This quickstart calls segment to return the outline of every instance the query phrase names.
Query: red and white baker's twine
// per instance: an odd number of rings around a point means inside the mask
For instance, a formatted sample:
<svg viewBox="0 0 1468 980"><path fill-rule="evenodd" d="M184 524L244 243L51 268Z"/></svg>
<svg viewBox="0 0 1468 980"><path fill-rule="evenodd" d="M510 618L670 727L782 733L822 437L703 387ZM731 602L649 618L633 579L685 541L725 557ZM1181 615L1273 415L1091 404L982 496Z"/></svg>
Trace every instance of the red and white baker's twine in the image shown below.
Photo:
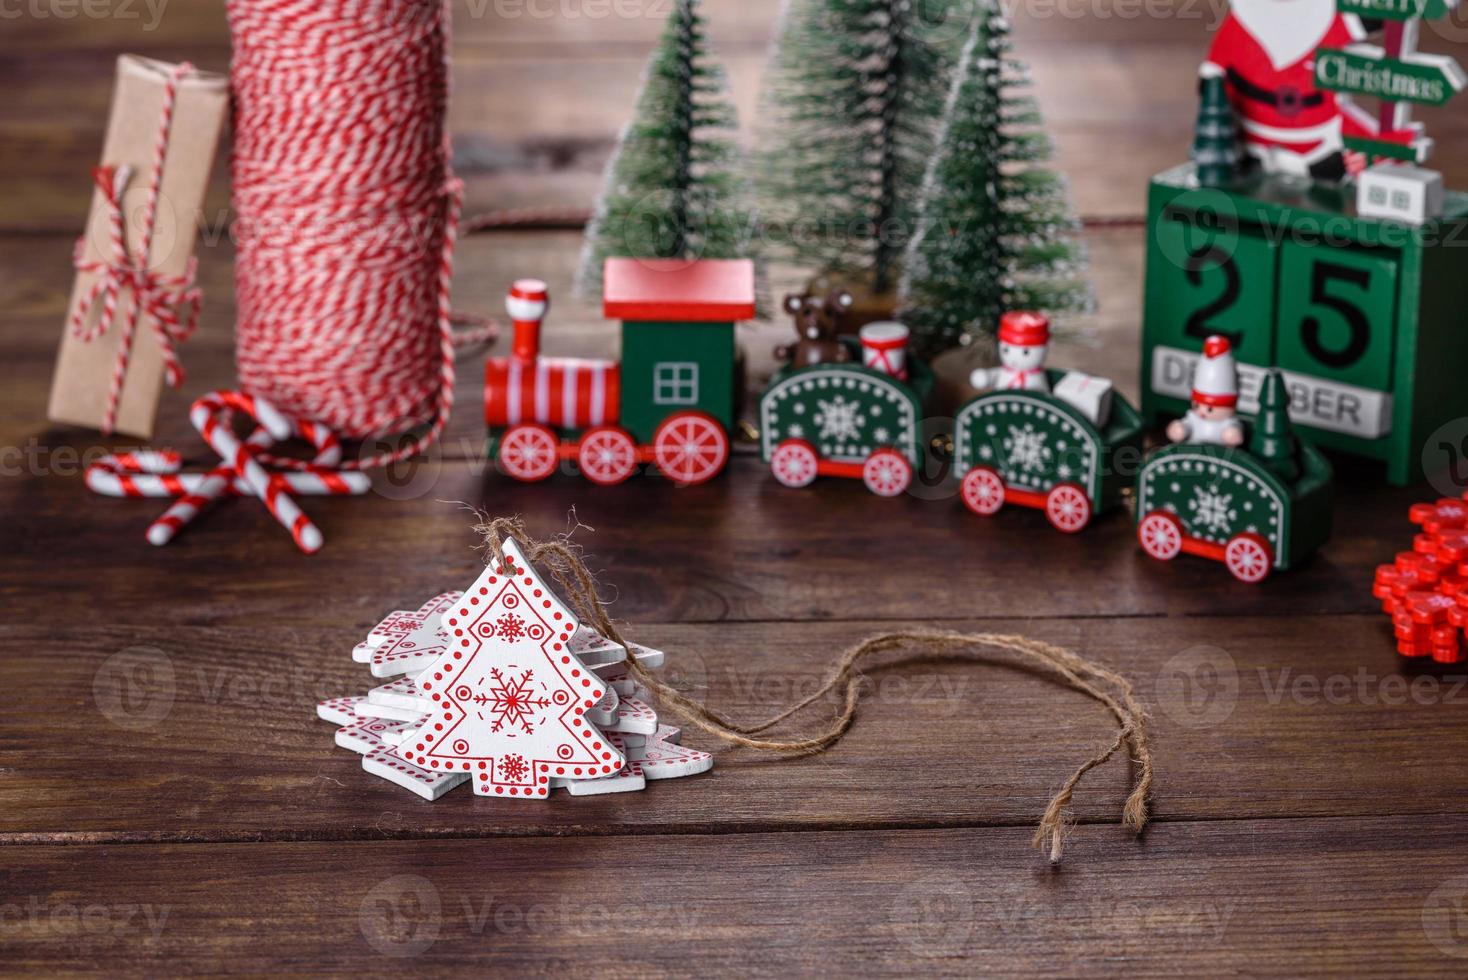
<svg viewBox="0 0 1468 980"><path fill-rule="evenodd" d="M289 415L319 421L346 437L363 438L429 423L427 429L411 446L343 464L358 469L388 463L419 452L439 436L453 408L455 338L450 321L449 292L463 185L452 175L446 131L448 17L444 0L227 0L234 47L231 74L234 102L233 202L236 219L237 358L243 389L267 398Z"/></svg>
<svg viewBox="0 0 1468 980"><path fill-rule="evenodd" d="M168 72L146 196L140 220L139 244L135 255L128 247L121 199L131 175L131 167L97 167L92 174L107 204L109 221L109 257L99 260L87 259L85 235L76 245L73 262L78 271L98 276L71 316L70 328L81 341L90 343L109 332L115 323L120 291L130 289L134 297L121 323L117 358L110 378L108 398L101 428L105 434L113 431L140 318L147 318L163 354L167 384L177 388L185 377L174 346L191 336L197 326L202 296L194 285L195 261L191 258L183 275L163 276L150 268L160 186L179 82L195 70L191 64L181 63ZM100 296L103 308L94 325L88 326L91 312ZM188 317L181 321L177 310L185 308Z"/></svg>
<svg viewBox="0 0 1468 980"><path fill-rule="evenodd" d="M291 495L365 493L367 479L355 471L406 459L438 439L453 410L456 346L493 340L499 328L488 320L456 335L449 300L463 186L452 173L445 124L448 90L448 14L446 0L226 0L233 41L231 80L234 110L232 166L237 298L236 355L243 393L217 392L194 403L190 419L222 461L206 474L180 474L176 457L156 454L106 460L87 475L98 492L133 496L167 492L180 498L148 530L149 541L163 545L215 500L229 493L256 495L307 553L320 548L322 536ZM345 461L334 433L357 439L422 428L409 446ZM294 434L314 443L318 454L310 461L268 453L267 447ZM230 425L235 412L251 416L260 427L241 442Z"/></svg>

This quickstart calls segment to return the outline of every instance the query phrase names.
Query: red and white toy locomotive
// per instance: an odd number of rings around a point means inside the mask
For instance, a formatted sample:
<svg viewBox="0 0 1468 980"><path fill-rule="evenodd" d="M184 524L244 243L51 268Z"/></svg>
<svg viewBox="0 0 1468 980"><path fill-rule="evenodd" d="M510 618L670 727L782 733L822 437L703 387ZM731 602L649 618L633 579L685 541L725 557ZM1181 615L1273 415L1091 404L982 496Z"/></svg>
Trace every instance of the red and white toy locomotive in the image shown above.
<svg viewBox="0 0 1468 980"><path fill-rule="evenodd" d="M511 355L486 362L485 415L489 431L489 454L505 474L526 482L551 477L562 461L574 460L585 478L601 486L622 483L646 462L680 486L703 483L720 473L728 461L736 392L733 322L754 317L754 270L748 260L640 260L609 258L605 273L604 314L622 320L622 361L541 356L540 328L549 306L546 283L529 279L515 282L506 301L515 334Z"/></svg>

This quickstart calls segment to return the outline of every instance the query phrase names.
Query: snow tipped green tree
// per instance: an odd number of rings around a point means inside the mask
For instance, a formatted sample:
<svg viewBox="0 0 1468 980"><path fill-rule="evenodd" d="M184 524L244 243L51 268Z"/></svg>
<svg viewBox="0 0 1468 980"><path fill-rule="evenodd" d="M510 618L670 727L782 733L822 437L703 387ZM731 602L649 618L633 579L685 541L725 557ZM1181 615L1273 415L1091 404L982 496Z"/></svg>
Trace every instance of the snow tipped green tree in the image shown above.
<svg viewBox="0 0 1468 980"><path fill-rule="evenodd" d="M1046 166L1053 152L1025 65L1011 57L1010 24L996 4L989 0L977 17L954 75L938 144L923 182L918 230L908 247L899 297L899 318L911 328L915 349L925 356L994 336L1002 312L1033 308L1061 321L1064 313L1092 309L1094 296L1085 276L1086 259L1065 180Z"/></svg>
<svg viewBox="0 0 1468 980"><path fill-rule="evenodd" d="M737 122L722 68L714 60L697 0L676 0L664 31L647 64L633 114L604 173L602 190L587 230L576 282L577 294L592 299L600 296L604 259L614 256L641 258L753 258L754 225L746 185L739 173L739 152L735 136Z"/></svg>
<svg viewBox="0 0 1468 980"><path fill-rule="evenodd" d="M949 79L967 31L974 0L787 0L771 61L760 121L760 150L757 181L765 240L791 260L821 273L834 273L878 295L896 287L903 250L914 229L919 189L942 114Z"/></svg>

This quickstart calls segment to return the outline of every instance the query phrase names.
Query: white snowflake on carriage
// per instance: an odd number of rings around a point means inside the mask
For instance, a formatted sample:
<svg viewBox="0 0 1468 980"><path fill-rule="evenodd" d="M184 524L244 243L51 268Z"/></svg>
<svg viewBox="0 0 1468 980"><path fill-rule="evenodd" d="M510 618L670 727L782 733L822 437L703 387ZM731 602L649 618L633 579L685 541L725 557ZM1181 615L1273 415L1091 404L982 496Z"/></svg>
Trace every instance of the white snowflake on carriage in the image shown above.
<svg viewBox="0 0 1468 980"><path fill-rule="evenodd" d="M859 402L846 399L839 395L829 400L818 401L818 411L814 417L815 422L820 426L820 438L842 441L856 441L860 439L862 428L866 421Z"/></svg>
<svg viewBox="0 0 1468 980"><path fill-rule="evenodd" d="M1237 512L1232 505L1233 495L1222 493L1213 488L1194 487L1194 497L1188 504L1193 516L1194 521L1210 531L1220 534L1228 532L1237 516Z"/></svg>
<svg viewBox="0 0 1468 980"><path fill-rule="evenodd" d="M1021 427L1013 425L1008 426L1009 435L1003 440L1003 445L1008 453L1007 464L1028 472L1036 472L1046 470L1053 456L1053 452L1046 444L1047 434L1037 430L1029 423Z"/></svg>
<svg viewBox="0 0 1468 980"><path fill-rule="evenodd" d="M787 434L789 438L801 438L805 435L805 430L803 426L799 424L791 424L787 429Z"/></svg>

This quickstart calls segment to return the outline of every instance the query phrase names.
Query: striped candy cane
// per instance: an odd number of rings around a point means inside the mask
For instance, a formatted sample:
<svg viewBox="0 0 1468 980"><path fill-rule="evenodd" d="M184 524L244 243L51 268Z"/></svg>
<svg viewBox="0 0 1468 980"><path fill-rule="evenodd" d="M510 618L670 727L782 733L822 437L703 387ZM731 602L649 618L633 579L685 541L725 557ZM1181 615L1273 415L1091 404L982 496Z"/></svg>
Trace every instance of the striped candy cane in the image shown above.
<svg viewBox="0 0 1468 980"><path fill-rule="evenodd" d="M93 465L122 473L170 473L177 472L181 465L181 456L176 452L168 450L141 450L136 452L120 452L105 456Z"/></svg>
<svg viewBox="0 0 1468 980"><path fill-rule="evenodd" d="M202 488L221 471L228 482L226 492L230 495L251 495L250 488L241 477L224 467L205 473L130 471L117 465L115 458L107 457L89 466L84 475L87 487L100 495L123 498L153 498L178 497L182 500L199 499ZM370 477L359 473L335 474L304 471L297 473L278 474L292 492L307 496L352 496L365 494L371 487ZM153 542L152 527L148 539ZM166 543L165 539L154 544Z"/></svg>
<svg viewBox="0 0 1468 980"><path fill-rule="evenodd" d="M240 479L231 466L222 465L207 472L198 484L182 495L157 519L151 524L146 533L147 540L156 546L168 544L180 529L233 487L234 482ZM264 428L257 428L246 440L247 444L256 447L262 447L274 444L275 440Z"/></svg>
<svg viewBox="0 0 1468 980"><path fill-rule="evenodd" d="M267 401L238 393L216 392L196 401L190 411L191 421L214 451L244 479L253 494L259 498L277 521L290 532L294 541L306 554L314 554L325 542L320 531L300 509L278 474L270 474L254 457L255 447L243 445L226 424L232 409L240 409L251 415L276 439L284 440L292 434L292 424Z"/></svg>
<svg viewBox="0 0 1468 980"><path fill-rule="evenodd" d="M309 464L297 459L289 462L306 467L298 473L284 474L286 486L292 491L305 495L362 495L370 489L370 479L359 473L338 473L327 468L340 464L343 449L336 434L325 426L307 420L287 421L295 434L310 442L317 452ZM227 492L251 493L248 486L229 464L224 464L205 474L205 478L168 508L148 529L147 539L156 546L167 544L185 526L201 514L214 501ZM276 441L264 428L256 430L245 442L253 449L260 450L254 455L262 464L277 465L288 459L263 452ZM235 393L218 393L223 401L226 395L229 403L250 413L258 409L259 402Z"/></svg>

